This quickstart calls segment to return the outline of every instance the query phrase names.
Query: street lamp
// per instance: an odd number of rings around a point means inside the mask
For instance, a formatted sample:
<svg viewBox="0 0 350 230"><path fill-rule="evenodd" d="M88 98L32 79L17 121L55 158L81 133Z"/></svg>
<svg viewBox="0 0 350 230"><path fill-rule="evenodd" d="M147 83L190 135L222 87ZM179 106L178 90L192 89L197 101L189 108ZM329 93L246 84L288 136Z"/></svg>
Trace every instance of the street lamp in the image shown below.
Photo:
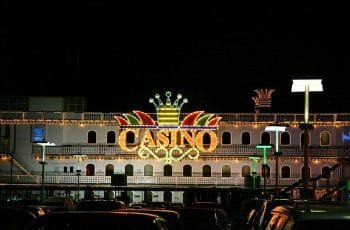
<svg viewBox="0 0 350 230"><path fill-rule="evenodd" d="M268 165L267 164L267 149L269 149L273 147L270 145L257 145L256 148L258 149L262 149L262 172L264 180L264 193L266 193L266 177Z"/></svg>
<svg viewBox="0 0 350 230"><path fill-rule="evenodd" d="M312 124L309 124L309 92L323 92L322 79L299 79L297 80L293 80L293 83L291 91L294 92L304 92L305 94L304 105L304 124L300 124L300 129L304 130L305 138L304 158L303 179L303 188L306 193L308 191L309 173L309 130L312 130L313 128Z"/></svg>
<svg viewBox="0 0 350 230"><path fill-rule="evenodd" d="M252 182L253 186L252 184L252 189L255 190L256 188L256 183L257 169L256 171L257 161L261 158L255 155L251 157L248 158L251 160L252 160Z"/></svg>
<svg viewBox="0 0 350 230"><path fill-rule="evenodd" d="M77 193L76 198L79 202L80 196L80 177L81 173L80 164L81 162L87 159L87 155L84 155L78 154L73 156L78 162L76 173L77 173Z"/></svg>
<svg viewBox="0 0 350 230"><path fill-rule="evenodd" d="M55 143L48 142L44 142L42 143L36 143L41 146L42 146L42 160L38 162L42 165L42 173L41 186L42 184L41 189L41 201L43 201L44 197L44 184L45 168L45 164L48 164L45 162L46 146L55 146Z"/></svg>
<svg viewBox="0 0 350 230"><path fill-rule="evenodd" d="M279 191L278 186L279 188L278 181L279 177L278 162L278 156L282 155L282 152L279 152L279 133L277 132L283 132L285 131L287 127L286 126L278 125L270 125L265 128L265 131L275 131L275 152L274 152L276 164L275 167L275 174L276 180L275 184L276 194L277 196L279 193Z"/></svg>

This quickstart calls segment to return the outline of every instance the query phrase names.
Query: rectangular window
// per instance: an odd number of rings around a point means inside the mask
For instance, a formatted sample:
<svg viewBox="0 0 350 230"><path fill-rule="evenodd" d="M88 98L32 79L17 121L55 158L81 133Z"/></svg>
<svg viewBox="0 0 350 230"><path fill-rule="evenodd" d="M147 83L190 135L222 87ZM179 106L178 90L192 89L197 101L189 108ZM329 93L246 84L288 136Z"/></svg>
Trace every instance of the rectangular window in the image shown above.
<svg viewBox="0 0 350 230"><path fill-rule="evenodd" d="M64 173L67 173L67 166L64 166Z"/></svg>
<svg viewBox="0 0 350 230"><path fill-rule="evenodd" d="M71 173L75 172L73 170L73 166L70 166L70 173Z"/></svg>

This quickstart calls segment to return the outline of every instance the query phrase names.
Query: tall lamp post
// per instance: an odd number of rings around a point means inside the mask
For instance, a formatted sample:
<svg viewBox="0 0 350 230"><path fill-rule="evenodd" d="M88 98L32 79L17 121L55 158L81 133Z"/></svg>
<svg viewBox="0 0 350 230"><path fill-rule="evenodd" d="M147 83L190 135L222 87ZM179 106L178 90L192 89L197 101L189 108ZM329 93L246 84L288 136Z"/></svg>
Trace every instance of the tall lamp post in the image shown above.
<svg viewBox="0 0 350 230"><path fill-rule="evenodd" d="M12 201L12 197L13 185L13 159L14 161L13 156L14 158L13 154L15 153L11 153L9 154L10 156L10 192L9 197L10 201Z"/></svg>
<svg viewBox="0 0 350 230"><path fill-rule="evenodd" d="M45 162L46 146L55 146L55 143L48 142L44 142L42 143L36 143L41 146L42 146L42 160L38 162L42 165L42 171L41 188L41 201L43 201L44 197L44 187L45 181L44 183L45 169L45 164L48 164Z"/></svg>
<svg viewBox="0 0 350 230"><path fill-rule="evenodd" d="M305 96L304 101L304 123L300 124L300 129L304 130L305 138L304 145L305 143L304 152L304 157L303 180L303 188L306 194L309 189L308 183L310 174L309 165L309 131L313 129L313 125L309 123L309 92L323 92L322 79L296 79L298 80L293 80L292 90L290 91L295 92L304 92Z"/></svg>
<svg viewBox="0 0 350 230"><path fill-rule="evenodd" d="M262 149L262 174L264 175L262 175L264 179L264 193L266 193L266 177L268 165L267 164L267 149L269 149L273 147L270 145L257 145L256 148L258 149Z"/></svg>
<svg viewBox="0 0 350 230"><path fill-rule="evenodd" d="M85 160L87 159L87 155L84 155L78 154L73 156L78 162L76 173L77 177L77 191L76 200L78 200L79 202L80 196L80 178L81 174L80 163Z"/></svg>
<svg viewBox="0 0 350 230"><path fill-rule="evenodd" d="M256 183L257 169L256 171L257 161L261 158L255 155L251 157L248 158L251 160L252 160L252 189L255 190L256 188Z"/></svg>
<svg viewBox="0 0 350 230"><path fill-rule="evenodd" d="M276 194L277 196L279 193L279 186L278 182L279 178L279 174L278 157L282 155L282 152L279 151L279 133L277 132L283 132L285 131L287 127L286 126L278 125L270 125L265 128L265 131L275 131L275 152L274 152L276 164L275 167L275 176L276 180L275 184Z"/></svg>

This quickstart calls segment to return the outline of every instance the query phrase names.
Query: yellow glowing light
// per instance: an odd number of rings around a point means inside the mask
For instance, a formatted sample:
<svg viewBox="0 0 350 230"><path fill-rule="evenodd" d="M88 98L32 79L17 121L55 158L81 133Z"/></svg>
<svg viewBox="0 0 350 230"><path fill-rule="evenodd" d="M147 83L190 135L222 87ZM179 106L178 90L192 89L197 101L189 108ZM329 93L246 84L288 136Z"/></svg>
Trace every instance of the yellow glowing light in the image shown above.
<svg viewBox="0 0 350 230"><path fill-rule="evenodd" d="M143 159L146 159L152 157L158 160L162 160L166 163L170 164L174 161L179 161L187 157L192 160L197 159L200 152L205 153L209 153L215 150L218 144L218 139L215 132L211 130L196 130L168 129L163 129L159 130L155 133L150 130L146 130L139 139L140 131L139 129L129 129L131 128L121 131L118 139L120 147L127 152L137 151L139 156ZM128 132L132 132L135 136L140 142L140 145L129 148L126 144L126 136ZM206 144L203 143L204 135L209 135L210 143Z"/></svg>

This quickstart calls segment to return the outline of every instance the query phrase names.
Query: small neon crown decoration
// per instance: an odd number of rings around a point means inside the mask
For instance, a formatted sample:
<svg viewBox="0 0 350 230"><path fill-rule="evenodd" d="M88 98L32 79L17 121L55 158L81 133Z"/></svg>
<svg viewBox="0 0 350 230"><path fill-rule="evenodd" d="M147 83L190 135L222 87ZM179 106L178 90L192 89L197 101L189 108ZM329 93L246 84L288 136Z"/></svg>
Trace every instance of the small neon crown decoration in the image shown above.
<svg viewBox="0 0 350 230"><path fill-rule="evenodd" d="M187 98L184 98L181 103L180 101L183 95L179 94L178 93L177 98L172 104L170 99L172 94L169 90L165 94L166 98L165 105L163 102L160 98L160 94L156 94L154 99L150 97L149 102L151 103L155 106L157 114L158 124L160 126L177 126L179 125L179 121L180 113L182 107L185 103L189 103ZM155 98L158 101L158 104L155 102Z"/></svg>

